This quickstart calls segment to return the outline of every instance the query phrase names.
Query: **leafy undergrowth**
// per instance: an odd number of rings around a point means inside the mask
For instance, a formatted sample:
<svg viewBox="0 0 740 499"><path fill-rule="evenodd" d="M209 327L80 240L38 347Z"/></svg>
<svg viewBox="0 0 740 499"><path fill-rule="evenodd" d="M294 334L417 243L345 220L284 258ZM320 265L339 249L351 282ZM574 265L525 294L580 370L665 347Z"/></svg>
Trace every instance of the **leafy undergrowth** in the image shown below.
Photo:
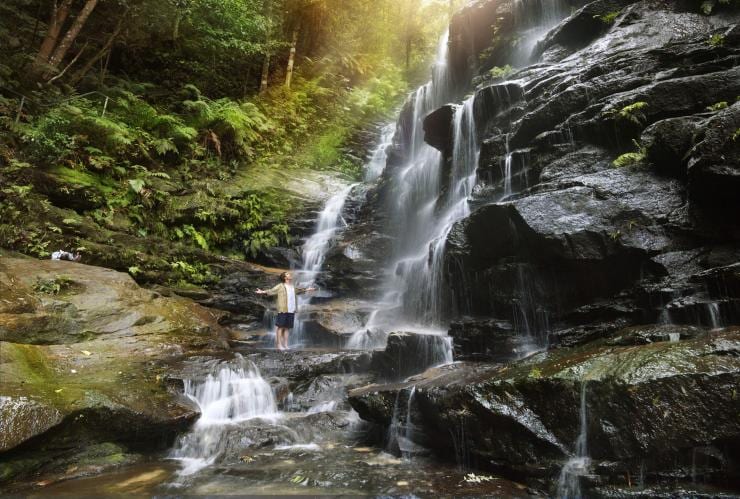
<svg viewBox="0 0 740 499"><path fill-rule="evenodd" d="M400 73L391 71L360 86L347 88L324 77L296 81L291 89L279 86L251 100L207 99L194 85L187 85L176 95L158 99L156 88L118 80L117 85L89 95L59 95L52 106L26 106L18 121L14 112L19 103L7 98L0 105L0 128L5 136L0 142L0 239L6 247L44 258L57 249L87 248L86 260L129 271L139 281L205 284L215 279L215 273L205 264L218 255L253 260L271 247L291 244L291 219L304 208L306 198L299 195L303 179L321 174L356 178L362 166L344 152L354 132L392 110L405 89Z"/></svg>

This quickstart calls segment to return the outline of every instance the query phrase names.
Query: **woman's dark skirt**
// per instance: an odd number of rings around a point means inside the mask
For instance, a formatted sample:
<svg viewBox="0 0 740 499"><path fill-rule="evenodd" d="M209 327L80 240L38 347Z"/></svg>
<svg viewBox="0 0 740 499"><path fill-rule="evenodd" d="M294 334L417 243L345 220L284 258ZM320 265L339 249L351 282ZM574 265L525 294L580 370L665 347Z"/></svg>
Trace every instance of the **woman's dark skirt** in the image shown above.
<svg viewBox="0 0 740 499"><path fill-rule="evenodd" d="M295 313L279 313L278 312L275 325L280 328L294 328L294 321Z"/></svg>

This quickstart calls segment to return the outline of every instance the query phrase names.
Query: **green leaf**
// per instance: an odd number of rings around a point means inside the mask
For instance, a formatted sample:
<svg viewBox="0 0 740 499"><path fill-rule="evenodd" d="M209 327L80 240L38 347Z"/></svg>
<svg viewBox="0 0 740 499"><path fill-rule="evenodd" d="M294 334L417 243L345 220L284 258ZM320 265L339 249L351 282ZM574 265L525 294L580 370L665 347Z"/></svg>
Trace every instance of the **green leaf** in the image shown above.
<svg viewBox="0 0 740 499"><path fill-rule="evenodd" d="M131 189L131 190L137 194L140 194L143 190L145 186L145 181L142 179L129 179L128 182Z"/></svg>

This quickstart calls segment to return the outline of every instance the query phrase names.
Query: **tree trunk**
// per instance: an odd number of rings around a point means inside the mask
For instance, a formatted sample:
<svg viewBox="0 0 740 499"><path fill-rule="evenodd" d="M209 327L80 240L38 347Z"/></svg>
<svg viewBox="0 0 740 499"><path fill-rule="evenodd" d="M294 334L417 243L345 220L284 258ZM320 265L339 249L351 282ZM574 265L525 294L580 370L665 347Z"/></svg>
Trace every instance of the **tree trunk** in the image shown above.
<svg viewBox="0 0 740 499"><path fill-rule="evenodd" d="M272 36L272 22L273 2L270 0L265 1L265 16L268 24L267 24L265 44L265 51L261 75L259 91L260 95L267 90L269 82L269 70L271 55L271 49L270 44Z"/></svg>
<svg viewBox="0 0 740 499"><path fill-rule="evenodd" d="M269 52L265 54L261 75L261 79L259 92L263 93L268 89L269 76L270 54Z"/></svg>
<svg viewBox="0 0 740 499"><path fill-rule="evenodd" d="M64 0L60 6L55 0L52 10L46 34L34 62L35 72L42 73L44 67L48 62L57 43L62 27L68 16L71 5L74 0Z"/></svg>
<svg viewBox="0 0 740 499"><path fill-rule="evenodd" d="M53 54L49 60L49 64L50 68L45 77L49 77L52 72L56 71L59 65L66 55L71 46L76 39L87 20L99 1L97 0L87 0L84 6L74 21L72 25L56 48Z"/></svg>
<svg viewBox="0 0 740 499"><path fill-rule="evenodd" d="M285 82L285 86L290 89L291 83L295 56L299 30L298 25L293 31L292 40L288 62Z"/></svg>
<svg viewBox="0 0 740 499"><path fill-rule="evenodd" d="M172 41L175 42L178 40L179 36L180 26L182 18L182 14L178 13L175 18L173 26L172 35Z"/></svg>
<svg viewBox="0 0 740 499"><path fill-rule="evenodd" d="M102 48L79 70L74 75L71 79L70 84L74 86L77 83L88 73L97 62L110 53L111 48L115 40L121 32L126 15L125 11L120 17L113 31Z"/></svg>

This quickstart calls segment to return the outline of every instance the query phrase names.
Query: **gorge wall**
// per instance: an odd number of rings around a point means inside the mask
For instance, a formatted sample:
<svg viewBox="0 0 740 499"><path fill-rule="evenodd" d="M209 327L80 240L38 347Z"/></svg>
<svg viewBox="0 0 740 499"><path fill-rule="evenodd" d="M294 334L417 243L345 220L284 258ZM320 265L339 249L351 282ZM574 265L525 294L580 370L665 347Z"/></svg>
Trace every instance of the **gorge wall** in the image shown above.
<svg viewBox="0 0 740 499"><path fill-rule="evenodd" d="M438 302L442 327L448 325L457 362L394 385L375 385L351 392L351 403L363 418L387 426L398 403L413 397L415 412L409 416L417 442L456 457L459 464L524 476L553 490L565 463L580 457L575 443L580 432L589 433L591 460L577 480L601 491L625 485L636 475L662 484L668 480L706 481L738 487L739 402L734 392L740 365L740 268L738 180L740 176L740 11L737 4L713 3L702 11L698 2L600 0L560 4L572 13L545 33L535 29L552 10L550 3L533 1L475 1L453 17L449 37L450 85L458 100L422 116L426 142L440 151L442 186L454 175L460 113L472 105L474 124L466 129L476 144L475 184L467 201L470 212L455 223L441 244L429 244L429 268L443 247ZM402 111L385 173L370 199L363 227L373 227L373 237L350 240L378 260L388 257L380 242L392 216L384 211L394 197L393 177L406 169L416 119L411 98Z"/></svg>

